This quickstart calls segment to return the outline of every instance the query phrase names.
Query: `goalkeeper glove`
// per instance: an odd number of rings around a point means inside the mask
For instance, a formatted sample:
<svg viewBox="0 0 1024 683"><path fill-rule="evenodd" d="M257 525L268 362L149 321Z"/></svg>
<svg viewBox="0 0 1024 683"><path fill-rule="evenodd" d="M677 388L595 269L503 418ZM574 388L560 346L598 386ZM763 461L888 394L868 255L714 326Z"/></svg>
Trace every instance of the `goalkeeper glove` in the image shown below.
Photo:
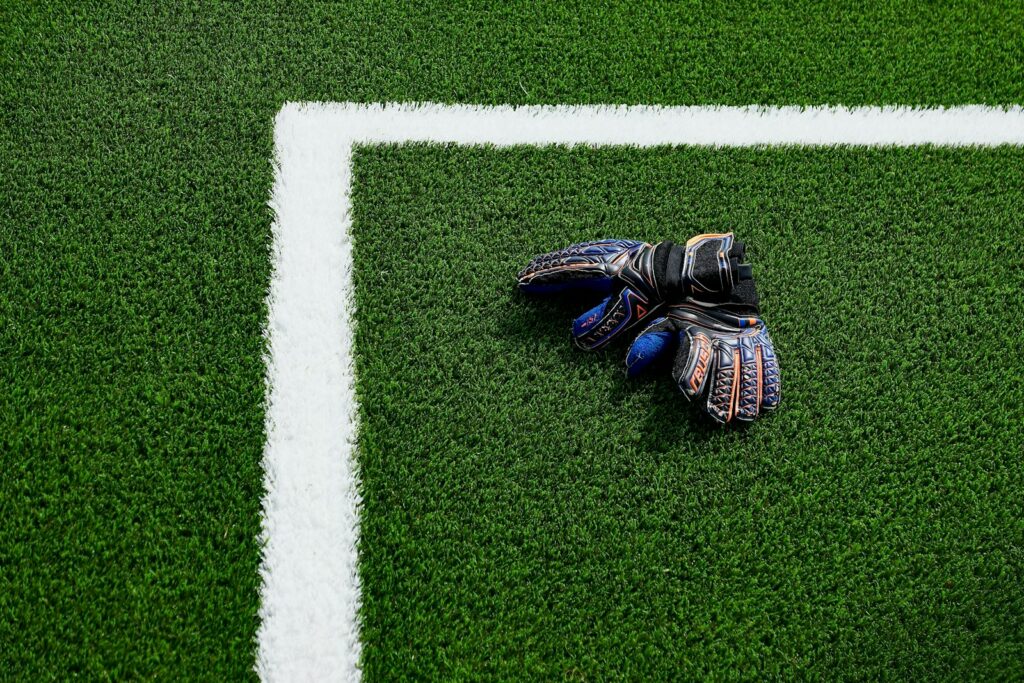
<svg viewBox="0 0 1024 683"><path fill-rule="evenodd" d="M669 357L674 348L675 353L671 374L681 391L691 400L702 400L704 409L715 421L726 423L733 420L750 421L762 413L776 408L781 398L780 373L775 351L764 322L759 317L756 292L752 281L737 288L730 303L715 305L692 300L667 307L664 313L643 329L630 346L626 361L628 376L637 376L658 359Z"/></svg>
<svg viewBox="0 0 1024 683"><path fill-rule="evenodd" d="M703 301L726 301L739 282L751 280L751 267L742 262L745 252L744 244L734 240L732 233L699 235L692 238L683 247L667 241L653 245L637 241L609 239L572 245L565 249L536 256L517 276L520 290L532 293L541 293L588 290L611 294L599 304L576 319L572 329L573 340L582 349L597 349L659 313L669 304L683 301L689 297L698 297Z"/></svg>

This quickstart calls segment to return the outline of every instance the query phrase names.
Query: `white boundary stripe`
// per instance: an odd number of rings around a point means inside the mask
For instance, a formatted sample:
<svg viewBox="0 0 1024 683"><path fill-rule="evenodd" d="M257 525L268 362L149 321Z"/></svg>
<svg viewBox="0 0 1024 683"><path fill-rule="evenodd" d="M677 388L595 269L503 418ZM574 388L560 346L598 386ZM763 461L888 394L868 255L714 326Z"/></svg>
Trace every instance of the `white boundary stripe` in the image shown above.
<svg viewBox="0 0 1024 683"><path fill-rule="evenodd" d="M263 680L359 680L358 615L360 590L357 563L360 497L354 448L357 414L354 387L352 344L352 256L350 194L352 147L356 144L426 141L438 143L506 145L786 145L1024 145L1024 108L971 106L935 109L811 107L617 107L595 106L508 107L291 103L282 108L275 120L275 180L270 204L273 210L274 270L269 296L267 397L261 615L256 669Z"/></svg>

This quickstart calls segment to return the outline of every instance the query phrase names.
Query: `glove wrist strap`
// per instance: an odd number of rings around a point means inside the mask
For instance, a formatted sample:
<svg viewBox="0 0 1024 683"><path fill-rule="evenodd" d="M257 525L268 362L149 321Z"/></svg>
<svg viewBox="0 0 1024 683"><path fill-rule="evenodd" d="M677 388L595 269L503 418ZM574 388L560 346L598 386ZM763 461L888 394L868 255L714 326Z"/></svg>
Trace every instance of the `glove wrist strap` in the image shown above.
<svg viewBox="0 0 1024 683"><path fill-rule="evenodd" d="M730 249L718 263L718 272L717 277L713 274L714 268L705 262L703 269L693 273L687 272L687 247L668 240L656 244L653 256L654 275L659 291L668 302L680 301L692 295L714 300L729 300L733 289L742 286L744 282L752 280L752 269L748 263L741 263L744 250L737 242L738 248ZM701 272L705 282L699 283L691 279L691 275L696 278ZM716 279L720 284L712 284ZM689 269L693 271L693 263Z"/></svg>
<svg viewBox="0 0 1024 683"><path fill-rule="evenodd" d="M679 301L687 295L682 278L682 270L685 253L685 249L668 240L656 244L653 261L654 265L654 275L658 289L667 301Z"/></svg>

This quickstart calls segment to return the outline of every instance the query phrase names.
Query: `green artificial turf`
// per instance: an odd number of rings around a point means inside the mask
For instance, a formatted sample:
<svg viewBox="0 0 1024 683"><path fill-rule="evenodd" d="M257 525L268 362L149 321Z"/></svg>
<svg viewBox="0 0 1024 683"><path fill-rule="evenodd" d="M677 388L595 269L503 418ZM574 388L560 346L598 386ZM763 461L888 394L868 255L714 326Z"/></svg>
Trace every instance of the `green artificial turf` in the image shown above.
<svg viewBox="0 0 1024 683"><path fill-rule="evenodd" d="M364 496L361 543L365 666L368 679L690 680L708 675L735 678L803 674L816 679L996 679L1017 671L1024 656L1024 472L1024 374L1019 320L1024 319L1024 152L938 149L510 149L408 146L363 149L357 154L354 202L360 455ZM783 371L783 404L777 413L743 430L704 425L666 375L627 382L620 349L590 354L570 348L570 319L590 306L533 301L514 290L514 273L535 253L587 239L618 235L652 241L731 229L746 239Z"/></svg>
<svg viewBox="0 0 1024 683"><path fill-rule="evenodd" d="M295 2L198 3L8 2L0 4L0 589L0 677L32 681L83 678L237 679L251 677L258 605L259 499L262 492L264 296L269 278L269 211L273 117L285 100L410 101L494 103L935 104L1024 102L1024 8L1018 3L645 3ZM570 355L553 333L530 366L542 380L553 358L589 369L652 425L675 424L676 402L650 404L641 392L667 392L621 386L611 364ZM777 314L780 280L771 279L766 297L790 378L802 372L792 326L810 318ZM966 441L986 434L962 410L950 413L949 438ZM467 324L483 320L479 306L508 307L503 278L486 284L500 298L464 304ZM827 431L856 418L818 397L815 423ZM602 209L579 199L579 211L615 210L640 225L652 214L640 201ZM963 374L963 382L991 382L990 402L1006 394L1009 376ZM847 333L882 350L896 342L874 327ZM758 194L763 210L804 195L780 185L773 195ZM918 453L915 432L894 417L887 434L903 434L905 453ZM659 454L662 440L649 433L633 449L638 461ZM570 236L543 220L530 248ZM580 422L561 438L569 444L592 441L591 424ZM977 294L972 272L949 274L964 298ZM458 349L447 335L416 342L433 353ZM368 641L370 671L386 672L383 648ZM1004 201L983 184L962 195L993 203ZM595 580L587 590L593 604L616 585ZM536 325L537 310L529 306L512 327ZM436 385L455 398L460 390L439 373ZM497 629L493 641L514 648L509 630ZM881 388L896 380L891 368L874 379ZM820 439L800 426L786 439ZM508 266L526 253L509 243ZM619 499L627 517L645 508ZM520 410L531 410L532 393L523 393ZM965 310L963 325L979 325L974 313ZM508 212L530 209L503 201ZM1006 311L1017 300L1006 290ZM584 400L574 410L597 410Z"/></svg>

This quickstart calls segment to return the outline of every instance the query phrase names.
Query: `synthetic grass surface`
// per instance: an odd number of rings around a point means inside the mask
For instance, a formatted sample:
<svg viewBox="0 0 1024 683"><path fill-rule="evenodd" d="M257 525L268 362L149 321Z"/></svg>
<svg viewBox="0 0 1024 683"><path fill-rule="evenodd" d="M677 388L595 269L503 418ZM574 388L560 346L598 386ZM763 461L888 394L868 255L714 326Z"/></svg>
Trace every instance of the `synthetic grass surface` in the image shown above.
<svg viewBox="0 0 1024 683"><path fill-rule="evenodd" d="M251 676L258 595L258 511L261 481L264 298L270 271L268 252L273 117L285 100L434 101L488 103L946 104L1024 102L1024 10L1018 2L921 5L914 3L642 3L623 4L505 3L489 8L461 2L241 3L5 2L0 13L0 440L0 672L13 679L121 678L234 679Z"/></svg>
<svg viewBox="0 0 1024 683"><path fill-rule="evenodd" d="M1023 271L1024 152L926 149L495 149L411 146L361 149L357 154L354 205L358 393L361 409L363 632L368 680L493 678L666 680L710 675L743 678L801 673L814 678L993 679L1017 671L1024 655L1024 488L1024 372L1020 364ZM779 412L743 430L703 425L665 373L644 383L624 379L621 349L591 355L569 347L568 323L588 305L546 304L514 292L514 273L533 253L607 235L655 240L733 228L748 242L768 323L782 360L784 399Z"/></svg>

